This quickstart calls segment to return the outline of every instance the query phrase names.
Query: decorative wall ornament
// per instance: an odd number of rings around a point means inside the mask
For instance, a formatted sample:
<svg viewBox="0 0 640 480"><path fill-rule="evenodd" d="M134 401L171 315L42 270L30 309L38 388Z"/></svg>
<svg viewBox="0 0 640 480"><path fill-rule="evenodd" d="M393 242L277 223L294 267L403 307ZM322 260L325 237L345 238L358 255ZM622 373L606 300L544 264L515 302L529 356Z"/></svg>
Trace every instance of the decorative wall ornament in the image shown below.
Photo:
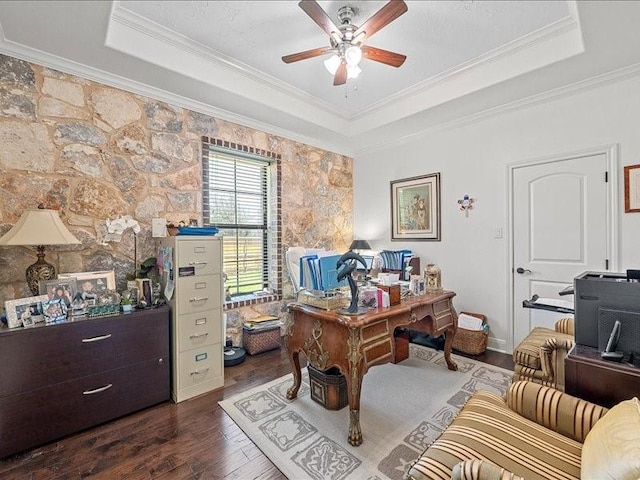
<svg viewBox="0 0 640 480"><path fill-rule="evenodd" d="M470 198L468 194L465 194L462 198L457 201L457 202L460 206L460 210L464 212L465 213L465 217L468 217L468 214L469 210L473 209L474 198Z"/></svg>

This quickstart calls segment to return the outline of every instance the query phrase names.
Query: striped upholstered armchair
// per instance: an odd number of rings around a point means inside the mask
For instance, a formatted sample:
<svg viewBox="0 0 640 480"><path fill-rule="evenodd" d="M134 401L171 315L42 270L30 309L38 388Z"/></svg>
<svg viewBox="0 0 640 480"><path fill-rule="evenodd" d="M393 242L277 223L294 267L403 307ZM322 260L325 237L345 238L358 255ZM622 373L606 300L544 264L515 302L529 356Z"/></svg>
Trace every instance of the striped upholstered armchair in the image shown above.
<svg viewBox="0 0 640 480"><path fill-rule="evenodd" d="M556 321L554 329L539 327L534 328L513 351L514 367L513 381L527 380L562 390L564 390L564 380L565 376L564 365L564 360L570 350L574 345L574 317L565 317Z"/></svg>
<svg viewBox="0 0 640 480"><path fill-rule="evenodd" d="M578 479L591 480L607 478L624 479L636 479L640 477L640 403L637 398L621 402L610 410L571 396L558 390L527 381L513 383L504 398L489 392L479 391L470 398L453 421L440 436L418 459L408 466L406 480L521 480Z"/></svg>

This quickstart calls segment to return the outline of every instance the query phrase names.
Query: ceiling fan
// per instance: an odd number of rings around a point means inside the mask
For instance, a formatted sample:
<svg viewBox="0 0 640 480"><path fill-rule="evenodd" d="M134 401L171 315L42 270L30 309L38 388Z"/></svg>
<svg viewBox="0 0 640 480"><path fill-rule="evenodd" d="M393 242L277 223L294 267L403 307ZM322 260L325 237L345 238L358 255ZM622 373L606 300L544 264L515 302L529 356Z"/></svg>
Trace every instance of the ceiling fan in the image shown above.
<svg viewBox="0 0 640 480"><path fill-rule="evenodd" d="M391 0L359 27L355 26L351 22L355 14L354 9L349 6L343 6L338 11L338 17L341 23L337 26L315 0L301 0L298 5L318 25L329 35L330 46L317 48L284 56L281 59L286 63L291 63L328 54L332 54L324 63L326 68L334 75L333 86L345 84L348 78L356 78L361 71L358 65L361 59L364 58L395 67L399 67L404 63L406 56L401 54L362 44L381 29L409 10L404 0Z"/></svg>

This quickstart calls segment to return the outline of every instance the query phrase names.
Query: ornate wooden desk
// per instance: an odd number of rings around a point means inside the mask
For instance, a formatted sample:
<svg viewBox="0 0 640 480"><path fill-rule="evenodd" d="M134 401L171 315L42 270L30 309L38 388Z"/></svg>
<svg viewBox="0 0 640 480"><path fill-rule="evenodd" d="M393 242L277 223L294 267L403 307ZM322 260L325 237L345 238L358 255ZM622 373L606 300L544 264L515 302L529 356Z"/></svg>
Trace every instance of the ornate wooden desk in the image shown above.
<svg viewBox="0 0 640 480"><path fill-rule="evenodd" d="M355 316L341 315L334 311L327 311L297 303L289 304L291 315L285 326L286 344L292 367L294 382L287 392L287 399L296 398L301 382L299 352L303 351L311 365L323 371L335 366L346 376L350 412L349 443L354 446L361 445L362 439L359 418L360 395L363 376L371 366L392 362L395 352L394 332L395 328L404 326L436 336L446 333L444 354L449 370L457 370L457 365L451 358L452 341L457 329L457 314L452 304L453 292L443 292L410 298L395 306L370 310L364 314Z"/></svg>

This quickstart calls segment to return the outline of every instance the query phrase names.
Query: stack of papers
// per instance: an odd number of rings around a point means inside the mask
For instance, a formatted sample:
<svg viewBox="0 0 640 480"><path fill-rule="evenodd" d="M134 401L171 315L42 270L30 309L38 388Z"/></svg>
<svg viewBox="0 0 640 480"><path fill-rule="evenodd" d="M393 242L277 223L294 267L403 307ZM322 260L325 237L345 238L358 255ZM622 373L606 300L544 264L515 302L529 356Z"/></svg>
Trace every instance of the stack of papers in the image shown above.
<svg viewBox="0 0 640 480"><path fill-rule="evenodd" d="M255 330L271 328L282 325L279 318L270 316L260 316L245 322L244 325L245 328L251 330Z"/></svg>
<svg viewBox="0 0 640 480"><path fill-rule="evenodd" d="M476 317L462 313L458 317L458 327L462 328L467 330L478 331L483 329L483 320L477 317Z"/></svg>

